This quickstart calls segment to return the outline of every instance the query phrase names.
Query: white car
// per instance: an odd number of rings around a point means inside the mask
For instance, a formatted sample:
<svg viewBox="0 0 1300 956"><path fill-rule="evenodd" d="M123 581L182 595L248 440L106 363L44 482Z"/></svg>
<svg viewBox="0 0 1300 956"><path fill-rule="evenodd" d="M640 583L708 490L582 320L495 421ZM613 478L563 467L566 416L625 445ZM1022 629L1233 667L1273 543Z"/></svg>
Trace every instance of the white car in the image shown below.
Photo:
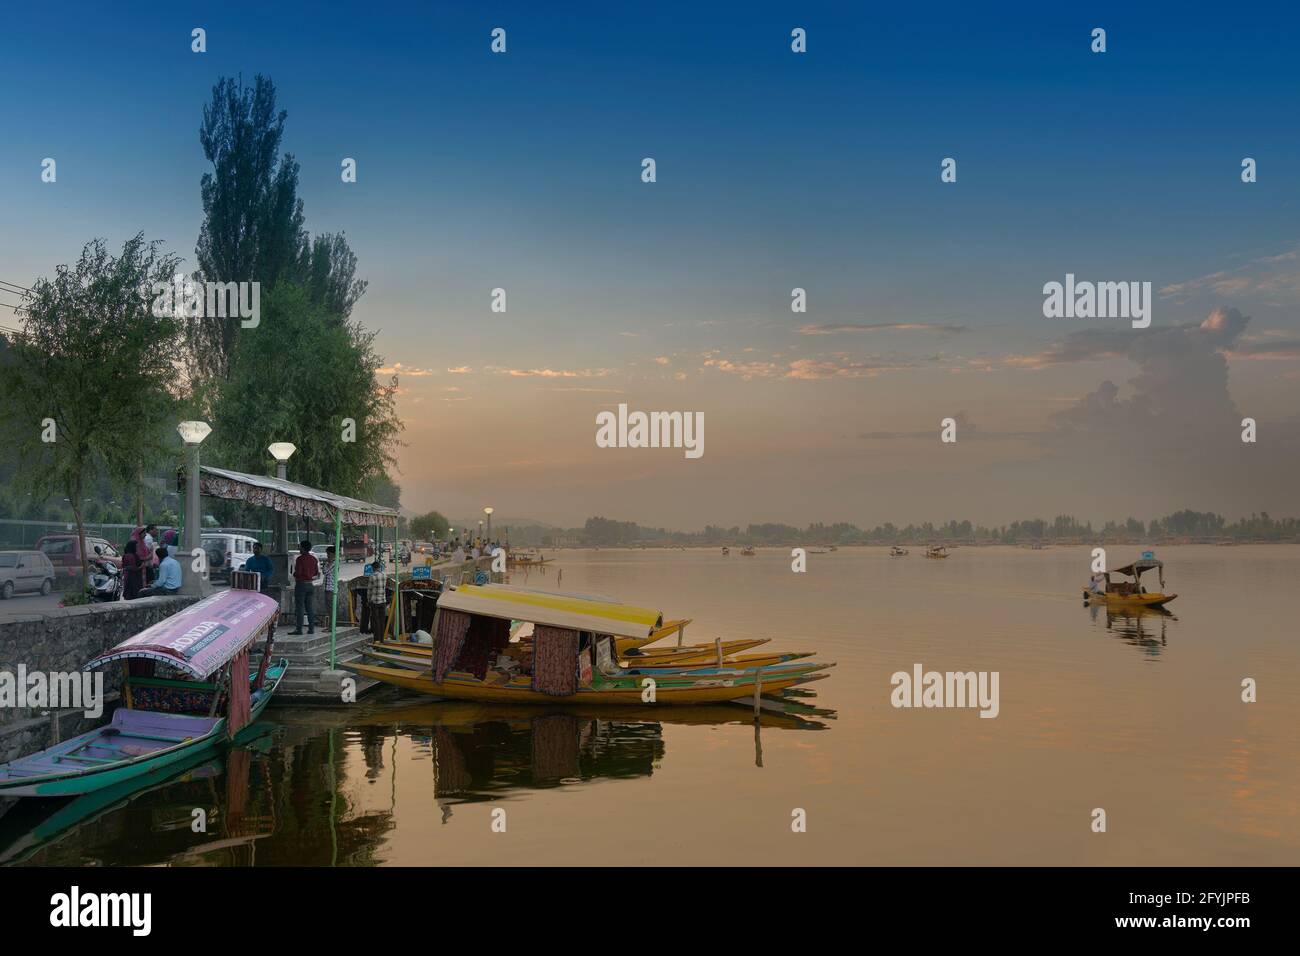
<svg viewBox="0 0 1300 956"><path fill-rule="evenodd" d="M253 546L258 540L250 535L222 532L210 532L202 534L201 539L203 547L208 553L209 572L211 576L229 578L231 571L242 570L244 563L253 555Z"/></svg>

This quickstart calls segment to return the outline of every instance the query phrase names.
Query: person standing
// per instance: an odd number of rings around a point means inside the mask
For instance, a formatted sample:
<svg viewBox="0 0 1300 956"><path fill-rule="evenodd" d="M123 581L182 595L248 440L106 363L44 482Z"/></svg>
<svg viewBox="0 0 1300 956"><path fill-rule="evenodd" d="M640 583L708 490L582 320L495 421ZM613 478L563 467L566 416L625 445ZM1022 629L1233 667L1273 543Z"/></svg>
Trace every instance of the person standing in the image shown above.
<svg viewBox="0 0 1300 956"><path fill-rule="evenodd" d="M311 551L311 542L305 539L300 542L300 551L294 562L293 570L295 602L294 621L295 627L291 634L302 635L302 619L306 617L308 628L307 634L314 634L315 626L313 611L314 581L320 573L319 563Z"/></svg>
<svg viewBox="0 0 1300 956"><path fill-rule="evenodd" d="M337 599L336 582L337 564L335 546L328 546L326 550L326 559L321 568L326 596L325 606L323 612L327 617L324 623L331 623L336 615L336 605Z"/></svg>
<svg viewBox="0 0 1300 956"><path fill-rule="evenodd" d="M157 541L156 536L157 530L155 525L150 524L146 526L143 538L145 565L145 579L147 584L153 584L157 578L158 572L159 558L156 553L157 547Z"/></svg>
<svg viewBox="0 0 1300 956"><path fill-rule="evenodd" d="M371 633L376 639L383 638L385 631L387 606L386 575L382 562L377 557L373 564L367 587L368 600L370 615Z"/></svg>
<svg viewBox="0 0 1300 956"><path fill-rule="evenodd" d="M143 564L139 557L137 540L133 538L125 543L122 562L124 579L124 599L129 600L137 598L143 587Z"/></svg>

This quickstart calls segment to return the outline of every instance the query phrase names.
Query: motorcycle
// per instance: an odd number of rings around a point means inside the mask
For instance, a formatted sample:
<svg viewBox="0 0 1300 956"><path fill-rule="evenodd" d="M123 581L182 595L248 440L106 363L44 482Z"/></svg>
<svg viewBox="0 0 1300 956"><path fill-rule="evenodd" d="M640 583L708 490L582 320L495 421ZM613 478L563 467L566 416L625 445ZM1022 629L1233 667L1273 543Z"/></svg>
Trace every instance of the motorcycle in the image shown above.
<svg viewBox="0 0 1300 956"><path fill-rule="evenodd" d="M122 574L118 567L109 560L90 560L88 595L89 599L96 602L108 602L122 600L124 585Z"/></svg>

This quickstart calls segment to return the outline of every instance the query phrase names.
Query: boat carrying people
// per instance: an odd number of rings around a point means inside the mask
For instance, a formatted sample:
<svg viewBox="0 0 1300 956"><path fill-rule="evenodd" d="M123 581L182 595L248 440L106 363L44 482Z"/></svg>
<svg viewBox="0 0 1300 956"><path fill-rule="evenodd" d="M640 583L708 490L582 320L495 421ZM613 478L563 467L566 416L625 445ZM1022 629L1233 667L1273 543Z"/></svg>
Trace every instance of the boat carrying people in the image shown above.
<svg viewBox="0 0 1300 956"><path fill-rule="evenodd" d="M1096 574L1083 589L1084 600L1088 602L1103 602L1110 606L1160 607L1174 600L1178 595L1163 593L1165 585L1163 573L1163 562L1157 559L1152 551L1144 551L1140 559L1122 567ZM1152 570L1157 571L1161 591L1148 593L1142 586L1141 575ZM1112 574L1132 578L1132 581L1112 581Z"/></svg>
<svg viewBox="0 0 1300 956"><path fill-rule="evenodd" d="M256 591L233 589L216 593L155 624L89 661L82 670L90 671L120 661L123 667L121 702L107 725L0 766L0 796L62 797L93 792L185 763L234 739L260 717L288 668L287 660L271 661L271 645L279 602ZM266 641L256 670L250 673L250 649L265 634Z"/></svg>

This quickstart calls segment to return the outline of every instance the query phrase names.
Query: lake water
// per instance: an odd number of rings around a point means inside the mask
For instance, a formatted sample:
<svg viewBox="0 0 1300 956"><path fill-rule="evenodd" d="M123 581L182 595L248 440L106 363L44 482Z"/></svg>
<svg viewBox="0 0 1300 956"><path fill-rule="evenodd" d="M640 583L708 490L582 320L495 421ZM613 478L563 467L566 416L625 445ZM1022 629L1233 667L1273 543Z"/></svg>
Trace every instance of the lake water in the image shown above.
<svg viewBox="0 0 1300 956"><path fill-rule="evenodd" d="M609 596L691 619L687 641L770 636L772 649L811 650L838 664L808 702L834 713L806 718L769 716L756 728L750 711L734 706L684 709L555 711L430 702L389 691L334 709L273 708L258 740L132 796L104 797L95 804L24 802L0 819L0 860L33 864L321 865L626 864L948 864L1293 865L1300 861L1300 644L1294 627L1300 548L1288 546L1161 547L1173 615L1112 615L1082 606L1079 589L1088 577L1089 548L960 548L946 561L890 557L882 547L809 555L807 574L791 573L789 549L723 557L716 551L564 551L543 571L512 574L512 584ZM986 720L973 709L892 708L890 675L920 663L926 670L999 672L999 714ZM1111 547L1112 567L1138 557L1139 548ZM1257 681L1257 703L1242 702L1244 678ZM209 815L206 833L190 828L196 808ZM1106 833L1092 832L1094 808L1106 813ZM791 832L796 809L806 815L806 833Z"/></svg>

